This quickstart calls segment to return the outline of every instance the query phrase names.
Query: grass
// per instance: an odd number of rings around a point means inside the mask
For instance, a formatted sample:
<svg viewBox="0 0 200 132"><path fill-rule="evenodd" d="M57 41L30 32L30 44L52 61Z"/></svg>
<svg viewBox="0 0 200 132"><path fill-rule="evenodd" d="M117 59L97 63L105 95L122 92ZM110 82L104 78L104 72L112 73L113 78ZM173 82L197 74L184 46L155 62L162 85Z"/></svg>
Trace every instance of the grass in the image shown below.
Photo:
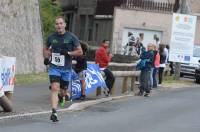
<svg viewBox="0 0 200 132"><path fill-rule="evenodd" d="M176 80L175 81L174 76L165 76L164 79L164 83L169 83L167 84L174 83L184 83L182 84L194 83L194 81L188 79L184 79Z"/></svg>
<svg viewBox="0 0 200 132"><path fill-rule="evenodd" d="M48 76L48 74L46 73L38 73L36 74L19 74L15 76L16 78L15 85L25 85L37 83L42 83L47 82L49 81ZM176 80L175 81L174 76L164 76L164 79L163 84L168 85L184 84L194 84L194 82L195 81L186 79L182 80L184 79Z"/></svg>
<svg viewBox="0 0 200 132"><path fill-rule="evenodd" d="M182 80L176 80L175 81L174 76L164 76L164 83L178 83Z"/></svg>
<svg viewBox="0 0 200 132"><path fill-rule="evenodd" d="M15 76L16 78L15 85L26 85L30 84L39 83L48 82L48 74L46 73L38 73L36 74L19 74Z"/></svg>
<svg viewBox="0 0 200 132"><path fill-rule="evenodd" d="M192 81L190 80L180 80L182 79L178 80L176 80L175 81L174 76L165 76L164 79L164 83L187 83Z"/></svg>

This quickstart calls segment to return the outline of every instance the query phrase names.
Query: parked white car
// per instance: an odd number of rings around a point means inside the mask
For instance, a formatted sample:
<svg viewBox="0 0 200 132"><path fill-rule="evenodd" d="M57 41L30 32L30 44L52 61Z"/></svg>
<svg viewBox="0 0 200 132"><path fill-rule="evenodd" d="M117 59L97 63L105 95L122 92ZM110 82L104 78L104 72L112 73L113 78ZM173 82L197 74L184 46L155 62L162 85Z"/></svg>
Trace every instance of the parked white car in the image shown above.
<svg viewBox="0 0 200 132"><path fill-rule="evenodd" d="M200 46L194 45L193 57L191 62L193 63L181 63L181 67L180 76L183 77L185 75L190 76L194 76L195 74L195 69L199 69L200 67L200 65L198 61L200 60Z"/></svg>
<svg viewBox="0 0 200 132"><path fill-rule="evenodd" d="M185 75L190 76L194 76L195 74L195 69L199 68L199 64L185 63L181 63L181 69L180 76L183 77Z"/></svg>

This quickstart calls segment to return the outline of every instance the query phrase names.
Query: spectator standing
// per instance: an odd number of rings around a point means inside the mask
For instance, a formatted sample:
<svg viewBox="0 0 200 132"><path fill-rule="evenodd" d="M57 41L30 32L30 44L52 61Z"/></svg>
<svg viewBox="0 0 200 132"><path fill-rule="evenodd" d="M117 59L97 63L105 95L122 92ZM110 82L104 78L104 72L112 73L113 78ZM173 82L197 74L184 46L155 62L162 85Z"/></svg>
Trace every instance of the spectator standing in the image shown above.
<svg viewBox="0 0 200 132"><path fill-rule="evenodd" d="M143 45L144 33L140 33L139 36L140 37L136 40L139 40L135 43L137 43L137 46L136 51L138 55L140 55L143 47Z"/></svg>
<svg viewBox="0 0 200 132"><path fill-rule="evenodd" d="M140 43L143 43L144 37L144 33L139 33L139 39Z"/></svg>
<svg viewBox="0 0 200 132"><path fill-rule="evenodd" d="M150 96L150 89L151 91L150 84L151 70L153 59L153 53L149 50L152 49L152 44L148 44L147 49L148 49L146 52L145 48L143 48L140 58L142 60L146 60L145 66L142 70L141 68L140 81L140 88L139 86L140 91L139 91L138 95L148 97ZM144 93L145 91L145 95Z"/></svg>
<svg viewBox="0 0 200 132"><path fill-rule="evenodd" d="M157 88L158 81L157 80L157 76L158 70L160 66L160 54L159 53L156 45L154 45L154 61L153 65L154 63L153 76L153 88Z"/></svg>
<svg viewBox="0 0 200 132"><path fill-rule="evenodd" d="M55 122L59 121L58 118L57 114L58 98L59 91L61 91L61 95L63 100L64 101L67 94L68 85L70 80L71 80L72 68L72 56L78 56L82 55L82 51L78 38L73 34L65 30L66 26L65 20L61 17L57 17L55 21L55 26L56 32L49 36L46 45L45 45L43 50L44 56L44 64L49 66L48 72L51 85L51 99L52 113L49 119Z"/></svg>
<svg viewBox="0 0 200 132"><path fill-rule="evenodd" d="M95 62L97 65L98 63L100 68L104 73L106 78L105 80L106 86L107 86L109 90L109 94L111 94L111 92L115 79L115 78L112 72L110 72L112 71L108 69L108 65L111 60L112 56L112 54L109 54L108 49L109 45L109 41L107 40L103 40L100 47L99 48L96 52L95 57Z"/></svg>
<svg viewBox="0 0 200 132"><path fill-rule="evenodd" d="M88 44L86 42L80 41L81 46L83 53L83 55L78 57L75 57L76 63L74 68L76 73L78 74L81 84L81 95L80 99L83 100L85 100L86 96L85 92L86 84L85 80L87 67L87 59L86 57L88 49Z"/></svg>
<svg viewBox="0 0 200 132"><path fill-rule="evenodd" d="M154 34L153 38L155 41L156 46L159 46L160 42L160 40L158 36L156 35L158 34Z"/></svg>
<svg viewBox="0 0 200 132"><path fill-rule="evenodd" d="M169 57L169 46L167 44L164 49L164 50L166 57L165 63L168 63Z"/></svg>
<svg viewBox="0 0 200 132"><path fill-rule="evenodd" d="M128 41L126 45L124 47L124 53L122 54L127 55L131 55L135 53L136 52L134 48L135 46L135 37L134 37L132 32L128 32Z"/></svg>
<svg viewBox="0 0 200 132"><path fill-rule="evenodd" d="M169 63L170 71L170 75L171 77L174 73L174 69L173 62L171 61L169 61L169 52L170 48L169 45L166 45L166 49L168 50L164 51L167 53L167 58L166 56L167 63Z"/></svg>
<svg viewBox="0 0 200 132"><path fill-rule="evenodd" d="M160 60L159 74L159 83L157 84L161 85L163 80L163 75L164 69L166 66L165 62L166 64L166 55L164 50L165 46L166 45L160 44L159 48Z"/></svg>
<svg viewBox="0 0 200 132"><path fill-rule="evenodd" d="M148 47L148 51L152 56L151 66L150 77L150 89L152 89L153 85L153 72L155 67L154 64L154 58L155 60L154 55L155 55L154 48L154 44L149 44Z"/></svg>

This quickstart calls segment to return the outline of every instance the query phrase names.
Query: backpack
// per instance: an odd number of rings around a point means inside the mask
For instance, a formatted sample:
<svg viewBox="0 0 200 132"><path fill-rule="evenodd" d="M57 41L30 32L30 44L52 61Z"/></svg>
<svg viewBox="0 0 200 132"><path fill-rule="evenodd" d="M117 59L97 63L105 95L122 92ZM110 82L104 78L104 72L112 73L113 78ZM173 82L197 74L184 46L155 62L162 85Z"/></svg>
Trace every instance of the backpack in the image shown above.
<svg viewBox="0 0 200 132"><path fill-rule="evenodd" d="M146 68L149 61L149 59L142 59L137 63L136 68L138 70L142 70Z"/></svg>

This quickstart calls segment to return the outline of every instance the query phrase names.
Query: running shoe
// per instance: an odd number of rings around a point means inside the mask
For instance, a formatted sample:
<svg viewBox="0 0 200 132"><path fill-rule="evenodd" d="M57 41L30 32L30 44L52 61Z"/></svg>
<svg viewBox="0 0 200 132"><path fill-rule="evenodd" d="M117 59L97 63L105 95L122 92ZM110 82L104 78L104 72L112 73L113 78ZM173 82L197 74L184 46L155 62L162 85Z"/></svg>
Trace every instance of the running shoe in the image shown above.
<svg viewBox="0 0 200 132"><path fill-rule="evenodd" d="M52 122L58 122L59 121L58 118L57 113L52 113L50 117L50 120L52 120Z"/></svg>
<svg viewBox="0 0 200 132"><path fill-rule="evenodd" d="M144 97L150 97L150 93L146 93L145 92Z"/></svg>
<svg viewBox="0 0 200 132"><path fill-rule="evenodd" d="M59 101L60 107L64 107L65 105L65 99L63 97L59 99Z"/></svg>

